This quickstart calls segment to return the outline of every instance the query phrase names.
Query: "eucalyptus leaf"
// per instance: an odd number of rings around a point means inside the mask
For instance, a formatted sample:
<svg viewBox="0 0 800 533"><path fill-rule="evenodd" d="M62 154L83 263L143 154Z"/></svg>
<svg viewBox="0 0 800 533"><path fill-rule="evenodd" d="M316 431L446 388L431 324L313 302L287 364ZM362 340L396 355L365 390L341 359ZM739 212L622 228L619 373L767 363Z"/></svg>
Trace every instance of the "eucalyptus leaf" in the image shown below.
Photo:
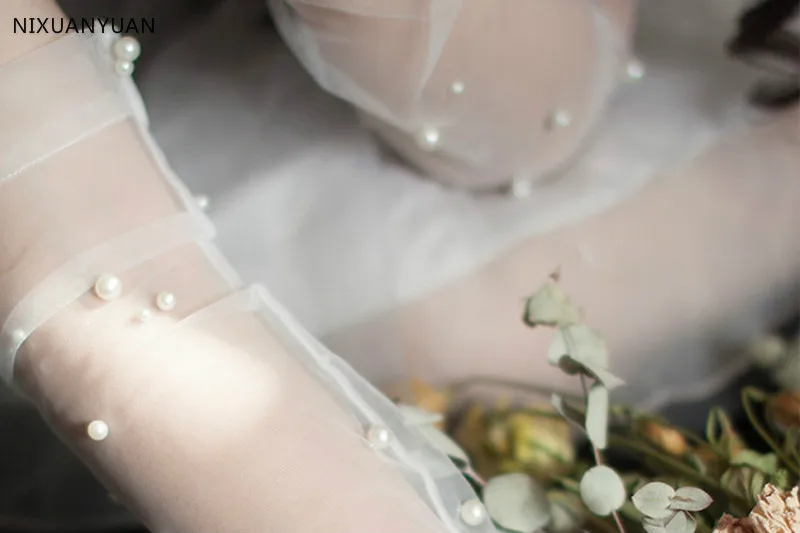
<svg viewBox="0 0 800 533"><path fill-rule="evenodd" d="M676 492L672 487L665 483L661 482L651 482L639 489L632 497L632 501L637 510L648 517L657 519L670 517L675 513L669 507Z"/></svg>
<svg viewBox="0 0 800 533"><path fill-rule="evenodd" d="M549 282L544 285L532 296L527 300L524 317L525 323L531 326L543 325L550 326L566 326L579 323L581 319L581 314L579 309L573 305L566 293L555 283Z"/></svg>
<svg viewBox="0 0 800 533"><path fill-rule="evenodd" d="M500 476L490 479L486 484L483 491L483 502L491 518L501 527L522 533L531 533L539 529L548 523L551 517L550 510L550 503L544 489L528 475L520 473L514 473Z"/></svg>
<svg viewBox="0 0 800 533"><path fill-rule="evenodd" d="M584 414L578 410L566 403L560 395L556 394L551 394L551 403L558 413L575 426L582 431L585 431L585 425L586 423Z"/></svg>
<svg viewBox="0 0 800 533"><path fill-rule="evenodd" d="M607 516L622 507L626 500L626 491L623 481L616 471L604 465L599 465L588 470L583 476L580 482L579 488L582 500L589 510L599 516Z"/></svg>
<svg viewBox="0 0 800 533"><path fill-rule="evenodd" d="M601 450L605 449L607 445L609 398L609 390L601 383L597 382L592 385L589 391L587 399L586 430L589 439L595 447Z"/></svg>
<svg viewBox="0 0 800 533"><path fill-rule="evenodd" d="M657 519L650 517L646 516L642 518L642 525L644 530L648 533L665 533L667 523L674 517L675 513L673 511L667 518L661 519Z"/></svg>
<svg viewBox="0 0 800 533"><path fill-rule="evenodd" d="M558 366L568 374L573 374L580 371L595 378L603 383L607 388L612 389L624 384L624 381L617 377L607 370L608 360L608 351L605 341L595 332L584 324L559 328L548 350L548 361L551 365Z"/></svg>
<svg viewBox="0 0 800 533"><path fill-rule="evenodd" d="M748 466L767 474L775 474L778 468L778 459L776 455L771 453L765 454L760 454L751 450L743 450L734 456L731 461L731 466Z"/></svg>
<svg viewBox="0 0 800 533"><path fill-rule="evenodd" d="M693 516L686 512L677 512L673 518L666 524L665 531L667 533L694 533L697 524Z"/></svg>
<svg viewBox="0 0 800 533"><path fill-rule="evenodd" d="M676 511L690 511L697 512L707 509L713 502L712 497L707 493L701 489L694 487L683 487L676 490L669 508Z"/></svg>
<svg viewBox="0 0 800 533"><path fill-rule="evenodd" d="M573 533L578 530L585 520L586 511L580 499L577 495L571 493L560 491L554 491L547 494L550 502L550 510L551 518L547 526L548 533Z"/></svg>

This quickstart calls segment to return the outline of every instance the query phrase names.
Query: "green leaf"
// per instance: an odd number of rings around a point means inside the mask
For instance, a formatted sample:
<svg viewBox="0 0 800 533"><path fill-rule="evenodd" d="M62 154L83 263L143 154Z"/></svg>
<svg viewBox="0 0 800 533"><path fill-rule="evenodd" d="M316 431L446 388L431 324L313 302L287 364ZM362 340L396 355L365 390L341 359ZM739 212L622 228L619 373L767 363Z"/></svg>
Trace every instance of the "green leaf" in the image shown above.
<svg viewBox="0 0 800 533"><path fill-rule="evenodd" d="M619 475L612 469L603 465L599 465L588 470L583 476L580 482L579 488L582 500L589 510L599 516L607 516L622 507L626 500L626 493L623 481Z"/></svg>
<svg viewBox="0 0 800 533"><path fill-rule="evenodd" d="M696 528L696 520L688 512L676 511L666 518L660 519L645 517L642 520L642 525L647 533L693 533Z"/></svg>
<svg viewBox="0 0 800 533"><path fill-rule="evenodd" d="M727 490L738 496L751 504L754 504L761 492L767 480L766 475L760 471L747 466L743 467L734 467L727 470L722 476L720 480L721 485Z"/></svg>
<svg viewBox="0 0 800 533"><path fill-rule="evenodd" d="M673 497L676 492L672 487L662 482L651 482L640 489L633 495L632 500L635 507L644 515L651 518L661 519L671 517L674 513L669 507Z"/></svg>
<svg viewBox="0 0 800 533"><path fill-rule="evenodd" d="M560 395L556 394L551 394L551 403L558 413L568 421L582 431L585 431L585 425L586 423L584 414L582 412L566 403Z"/></svg>
<svg viewBox="0 0 800 533"><path fill-rule="evenodd" d="M489 480L483 490L483 502L491 518L501 527L522 533L532 533L547 524L551 518L550 509L550 504L545 491L537 482L527 475L520 473L515 473L496 477Z"/></svg>
<svg viewBox="0 0 800 533"><path fill-rule="evenodd" d="M696 522L693 516L686 512L678 512L666 525L665 529L666 533L694 533L696 526Z"/></svg>
<svg viewBox="0 0 800 533"><path fill-rule="evenodd" d="M731 461L731 466L748 466L767 474L771 475L777 472L778 466L778 459L776 455L771 453L765 454L760 454L751 450L743 450L734 456Z"/></svg>
<svg viewBox="0 0 800 533"><path fill-rule="evenodd" d="M603 383L609 390L624 384L624 381L617 377L607 370L608 362L608 351L605 341L596 333L584 324L559 328L559 329L548 351L548 362L552 365L560 367L570 375L580 371L595 378Z"/></svg>
<svg viewBox="0 0 800 533"><path fill-rule="evenodd" d="M584 521L586 512L584 507L580 499L577 495L563 491L554 491L547 494L550 502L550 510L551 518L547 526L548 533L572 533L578 530Z"/></svg>
<svg viewBox="0 0 800 533"><path fill-rule="evenodd" d="M688 511L697 512L707 509L713 502L712 497L707 493L701 489L693 487L683 487L676 490L669 507L671 510L680 511Z"/></svg>
<svg viewBox="0 0 800 533"><path fill-rule="evenodd" d="M601 450L605 449L607 445L608 421L609 397L609 390L601 383L598 382L593 384L589 391L587 399L586 430L589 440L593 443L595 447Z"/></svg>
<svg viewBox="0 0 800 533"><path fill-rule="evenodd" d="M776 473L770 478L773 484L783 491L788 490L791 486L791 475L789 471L785 469L778 469Z"/></svg>
<svg viewBox="0 0 800 533"><path fill-rule="evenodd" d="M544 285L531 297L527 301L523 320L527 325L532 326L544 325L549 326L566 326L577 324L581 321L581 314L579 309L573 305L566 293L555 283L549 282Z"/></svg>

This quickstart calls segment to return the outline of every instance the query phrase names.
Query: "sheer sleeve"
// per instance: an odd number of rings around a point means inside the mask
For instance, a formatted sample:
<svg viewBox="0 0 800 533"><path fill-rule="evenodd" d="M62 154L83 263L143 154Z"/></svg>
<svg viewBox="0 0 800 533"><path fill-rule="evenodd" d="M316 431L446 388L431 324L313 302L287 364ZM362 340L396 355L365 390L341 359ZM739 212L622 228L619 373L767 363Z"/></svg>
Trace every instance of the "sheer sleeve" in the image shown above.
<svg viewBox="0 0 800 533"><path fill-rule="evenodd" d="M214 229L190 193L174 175L147 131L146 113L129 76L140 50L137 41L107 33L91 38L71 33L0 68L0 361L1 377L36 404L46 420L119 500L129 506L153 531L405 533L492 532L496 530L458 470L393 404L303 330L263 287L244 287L212 243Z"/></svg>
<svg viewBox="0 0 800 533"><path fill-rule="evenodd" d="M505 0L498 2L451 0L394 0L390 2L370 2L362 0L268 0L281 34L305 68L324 89L358 107L364 123L409 163L449 185L476 190L493 190L515 182L529 184L557 173L574 158L600 117L619 80L624 78L634 1L622 0Z"/></svg>

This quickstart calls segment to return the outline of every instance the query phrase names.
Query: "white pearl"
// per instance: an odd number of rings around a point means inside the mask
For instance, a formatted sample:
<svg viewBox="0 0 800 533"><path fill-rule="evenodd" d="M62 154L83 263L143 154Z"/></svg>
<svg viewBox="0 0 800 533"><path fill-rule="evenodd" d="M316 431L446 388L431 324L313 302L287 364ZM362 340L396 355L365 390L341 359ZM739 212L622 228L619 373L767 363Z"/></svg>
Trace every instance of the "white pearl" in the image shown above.
<svg viewBox="0 0 800 533"><path fill-rule="evenodd" d="M470 526L477 526L481 524L486 520L487 514L485 507L480 501L476 499L466 501L462 504L459 510L459 516L462 522Z"/></svg>
<svg viewBox="0 0 800 533"><path fill-rule="evenodd" d="M566 127L570 125L572 121L572 117L568 111L560 109L553 112L550 118L549 124L551 128L555 127L560 128Z"/></svg>
<svg viewBox="0 0 800 533"><path fill-rule="evenodd" d="M465 85L462 81L458 80L452 83L450 87L450 91L454 94L457 95L463 94L465 90Z"/></svg>
<svg viewBox="0 0 800 533"><path fill-rule="evenodd" d="M528 197L532 193L533 189L533 184L531 179L525 178L517 178L512 182L511 187L511 194L516 198L523 198Z"/></svg>
<svg viewBox="0 0 800 533"><path fill-rule="evenodd" d="M645 67L643 63L637 59L633 59L627 63L626 68L626 74L629 80L639 80L643 78L645 74Z"/></svg>
<svg viewBox="0 0 800 533"><path fill-rule="evenodd" d="M14 344L21 344L26 339L26 335L24 331L21 329L15 329L11 334L11 339Z"/></svg>
<svg viewBox="0 0 800 533"><path fill-rule="evenodd" d="M417 141L420 147L427 150L435 150L440 143L441 137L440 131L438 129L431 127L427 127L420 131Z"/></svg>
<svg viewBox="0 0 800 533"><path fill-rule="evenodd" d="M200 209L205 210L208 208L210 201L208 197L204 195L199 195L195 197L195 200L197 204Z"/></svg>
<svg viewBox="0 0 800 533"><path fill-rule="evenodd" d="M177 298L173 293L164 291L159 293L156 298L156 305L159 310L164 311L169 311L175 308L177 302Z"/></svg>
<svg viewBox="0 0 800 533"><path fill-rule="evenodd" d="M112 274L103 274L96 281L93 288L95 294L101 299L107 301L113 300L117 298L121 295L123 289L122 282L118 277Z"/></svg>
<svg viewBox="0 0 800 533"><path fill-rule="evenodd" d="M148 309L144 308L146 309L143 309L138 313L137 318L142 323L146 322L150 320L152 316L152 312Z"/></svg>
<svg viewBox="0 0 800 533"><path fill-rule="evenodd" d="M134 61L140 56L141 50L141 46L138 40L130 36L123 36L114 45L113 50L114 54L117 59L130 62Z"/></svg>
<svg viewBox="0 0 800 533"><path fill-rule="evenodd" d="M134 70L134 66L133 62L125 60L119 60L115 62L115 70L118 75L123 76L131 76Z"/></svg>
<svg viewBox="0 0 800 533"><path fill-rule="evenodd" d="M87 429L87 433L90 439L97 441L101 441L107 438L109 434L109 427L104 421L100 420L94 420L88 424Z"/></svg>
<svg viewBox="0 0 800 533"><path fill-rule="evenodd" d="M383 450L389 447L393 438L390 430L382 425L376 424L368 427L366 433L366 437L370 445L377 450Z"/></svg>

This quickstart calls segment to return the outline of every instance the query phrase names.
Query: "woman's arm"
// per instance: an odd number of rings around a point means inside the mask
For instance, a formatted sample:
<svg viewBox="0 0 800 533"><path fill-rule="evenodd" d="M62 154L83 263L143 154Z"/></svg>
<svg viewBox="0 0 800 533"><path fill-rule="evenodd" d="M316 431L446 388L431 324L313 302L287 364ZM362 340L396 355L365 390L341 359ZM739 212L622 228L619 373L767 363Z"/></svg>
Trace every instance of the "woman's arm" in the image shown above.
<svg viewBox="0 0 800 533"><path fill-rule="evenodd" d="M304 332L263 289L244 289L210 242L214 232L181 184L173 178L147 133L124 101L113 99L132 92L131 80L114 78L112 50L101 44L89 51L78 35L21 43L29 35L17 35L13 47L3 48L5 64L0 70L0 168L11 170L0 175L0 341L3 376L28 395L61 438L83 459L111 491L155 531L318 532L439 532L455 530L460 503L474 496L456 470L412 428L407 428L398 410ZM0 18L59 15L54 4L13 2L0 5ZM485 518L474 531L494 530Z"/></svg>

